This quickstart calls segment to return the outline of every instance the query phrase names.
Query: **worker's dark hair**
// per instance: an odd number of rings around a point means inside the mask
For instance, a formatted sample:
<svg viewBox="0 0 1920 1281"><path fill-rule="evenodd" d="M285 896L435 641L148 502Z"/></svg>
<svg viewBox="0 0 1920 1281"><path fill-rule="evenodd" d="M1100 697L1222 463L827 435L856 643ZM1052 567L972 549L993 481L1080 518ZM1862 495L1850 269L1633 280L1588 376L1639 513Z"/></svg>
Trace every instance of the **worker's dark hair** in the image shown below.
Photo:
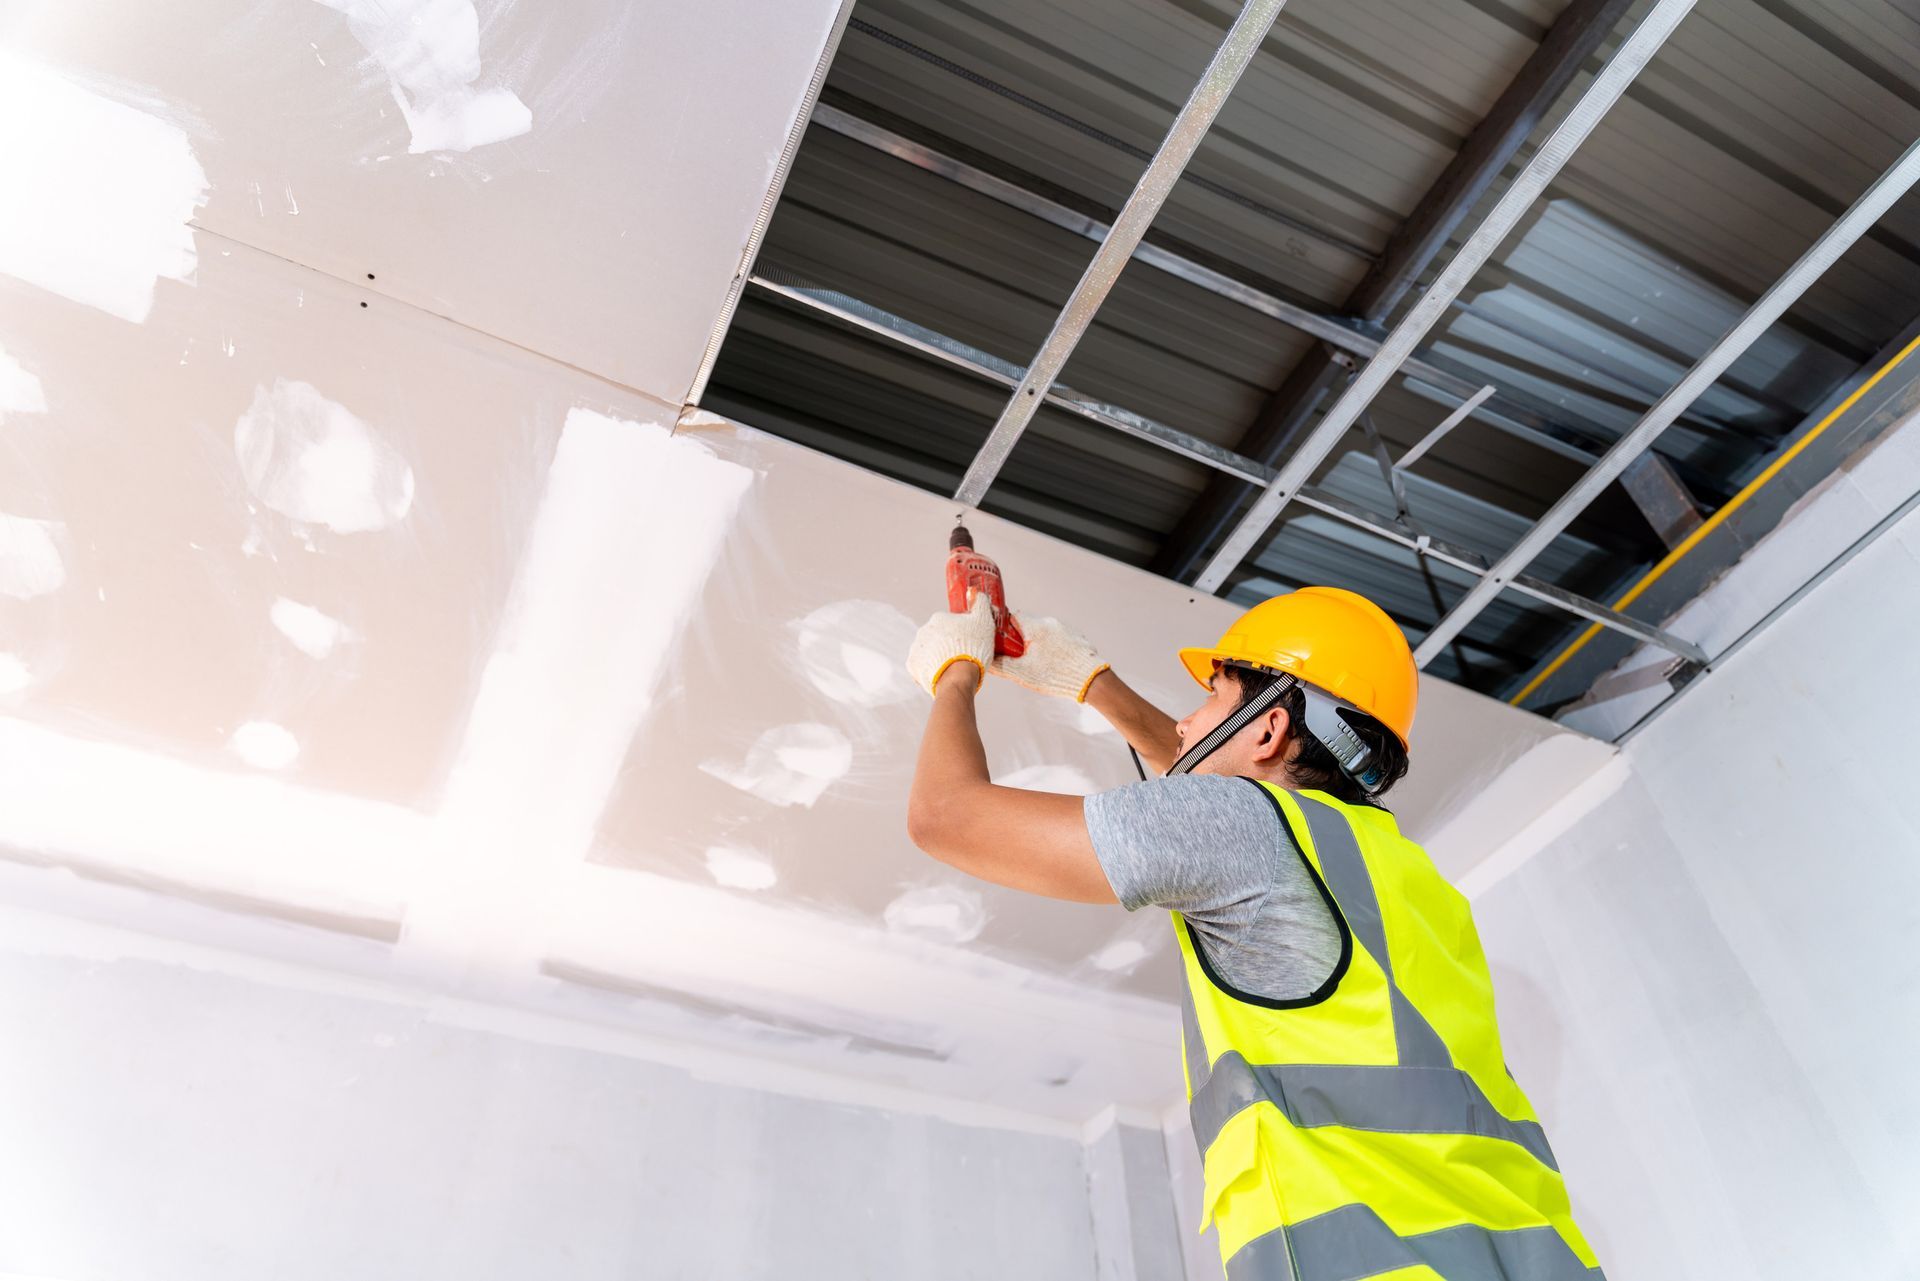
<svg viewBox="0 0 1920 1281"><path fill-rule="evenodd" d="M1305 732L1305 695L1296 683L1283 694L1276 706L1287 712L1298 749L1285 764L1290 782L1297 788L1323 791L1348 804L1380 806L1379 799L1407 774L1409 756L1397 737L1374 717L1349 712L1348 724L1371 751L1384 772L1382 784L1372 797L1340 769L1332 754L1313 736ZM1220 672L1232 679L1239 692L1234 711L1268 688L1278 679L1275 673L1225 662Z"/></svg>

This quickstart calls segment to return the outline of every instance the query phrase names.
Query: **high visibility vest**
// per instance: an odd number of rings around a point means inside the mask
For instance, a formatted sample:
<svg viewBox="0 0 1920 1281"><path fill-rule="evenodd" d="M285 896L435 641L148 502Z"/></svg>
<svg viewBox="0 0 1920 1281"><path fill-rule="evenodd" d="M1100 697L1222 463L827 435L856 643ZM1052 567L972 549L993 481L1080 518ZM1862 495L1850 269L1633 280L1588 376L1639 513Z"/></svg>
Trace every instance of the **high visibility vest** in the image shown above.
<svg viewBox="0 0 1920 1281"><path fill-rule="evenodd" d="M1466 900L1384 811L1262 783L1336 913L1342 939L1341 959L1321 990L1297 1000L1274 1000L1236 990L1222 979L1182 917L1173 916L1186 974L1183 1040L1193 1127L1203 1156L1205 1220L1216 1225L1229 1281L1357 1281L1601 1281L1596 1258L1573 1221L1562 1178L1535 1112L1504 1064L1489 973Z"/></svg>

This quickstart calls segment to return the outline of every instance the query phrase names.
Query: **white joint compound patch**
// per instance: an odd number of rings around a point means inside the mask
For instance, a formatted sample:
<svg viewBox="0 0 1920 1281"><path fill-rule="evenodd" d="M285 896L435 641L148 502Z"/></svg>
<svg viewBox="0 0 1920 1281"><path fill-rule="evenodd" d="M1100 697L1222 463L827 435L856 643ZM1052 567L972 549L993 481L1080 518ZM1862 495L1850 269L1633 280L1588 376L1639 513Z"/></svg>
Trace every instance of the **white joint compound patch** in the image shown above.
<svg viewBox="0 0 1920 1281"><path fill-rule="evenodd" d="M1084 703L1074 703L1070 715L1070 722L1077 731L1088 736L1113 735L1118 734L1103 715L1091 705Z"/></svg>
<svg viewBox="0 0 1920 1281"><path fill-rule="evenodd" d="M322 660L329 656L340 641L350 634L341 622L315 608L283 597L276 599L270 610L270 621L297 648L313 659Z"/></svg>
<svg viewBox="0 0 1920 1281"><path fill-rule="evenodd" d="M909 890L896 898L885 908L884 919L889 931L943 943L963 943L972 941L983 932L987 917L981 894L972 889L953 885L932 885Z"/></svg>
<svg viewBox="0 0 1920 1281"><path fill-rule="evenodd" d="M183 131L162 119L89 90L34 61L0 50L0 119L9 122L0 133L0 273L137 324L148 319L158 279L191 282L197 253L189 222L206 199L208 180Z"/></svg>
<svg viewBox="0 0 1920 1281"><path fill-rule="evenodd" d="M729 888L752 890L762 890L770 888L778 882L778 872L769 858L755 851L724 845L715 845L706 850L705 863L708 871L718 885Z"/></svg>
<svg viewBox="0 0 1920 1281"><path fill-rule="evenodd" d="M24 689L32 682L32 673L26 663L15 655L8 653L0 653L0 696L11 695Z"/></svg>
<svg viewBox="0 0 1920 1281"><path fill-rule="evenodd" d="M260 502L294 521L323 526L339 534L386 529L406 516L414 498L414 474L404 458L361 420L305 382L277 379L271 388L260 387L235 427L235 452L249 489Z"/></svg>
<svg viewBox="0 0 1920 1281"><path fill-rule="evenodd" d="M475 88L481 73L478 18L473 0L317 0L346 16L351 33L390 77L393 96L410 130L409 153L460 152L527 133L533 124L530 110L518 96L503 87Z"/></svg>
<svg viewBox="0 0 1920 1281"><path fill-rule="evenodd" d="M58 590L66 582L66 568L60 545L66 535L63 524L0 513L0 594L23 600L45 595Z"/></svg>
<svg viewBox="0 0 1920 1281"><path fill-rule="evenodd" d="M1087 795L1102 789L1089 776L1075 767L1056 765L1041 765L1019 769L993 779L997 785L1019 789L1077 795Z"/></svg>
<svg viewBox="0 0 1920 1281"><path fill-rule="evenodd" d="M27 370L0 346L0 416L10 413L44 413L47 407L42 386L37 377Z"/></svg>
<svg viewBox="0 0 1920 1281"><path fill-rule="evenodd" d="M250 721L238 727L229 738L229 746L243 761L257 768L268 770L281 770L291 765L299 755L299 743L291 733L278 724L262 721Z"/></svg>
<svg viewBox="0 0 1920 1281"><path fill-rule="evenodd" d="M842 732L832 727L810 721L776 727L763 733L750 748L743 763L736 766L718 760L701 763L700 770L774 805L812 807L830 786L846 775L852 765L852 745Z"/></svg>
<svg viewBox="0 0 1920 1281"><path fill-rule="evenodd" d="M1163 914L1141 913L1133 916L1112 935L1107 942L1088 958L1088 963L1093 969L1115 975L1131 974L1144 961L1164 948L1173 935Z"/></svg>
<svg viewBox="0 0 1920 1281"><path fill-rule="evenodd" d="M1108 972L1129 973L1149 955L1150 950L1145 943L1131 939L1121 939L1107 945L1093 955L1090 963L1096 968Z"/></svg>
<svg viewBox="0 0 1920 1281"><path fill-rule="evenodd" d="M837 701L859 707L875 707L909 701L920 693L901 661L916 634L914 624L904 613L888 603L869 600L847 600L824 605L791 624L797 638L801 670L818 690Z"/></svg>

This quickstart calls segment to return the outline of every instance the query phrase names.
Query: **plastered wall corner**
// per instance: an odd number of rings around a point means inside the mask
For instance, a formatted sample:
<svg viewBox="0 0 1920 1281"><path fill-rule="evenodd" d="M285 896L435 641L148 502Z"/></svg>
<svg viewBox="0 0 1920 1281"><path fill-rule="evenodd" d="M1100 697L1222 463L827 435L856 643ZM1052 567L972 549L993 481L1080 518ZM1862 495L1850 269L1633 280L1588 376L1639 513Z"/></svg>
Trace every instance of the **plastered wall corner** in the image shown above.
<svg viewBox="0 0 1920 1281"><path fill-rule="evenodd" d="M1509 731L1483 739L1474 755L1450 755L1446 775L1451 785L1422 822L1410 826L1409 834L1420 840L1444 875L1459 882L1620 757L1615 746L1562 728L1532 715L1501 707L1506 716L1492 729ZM1436 749L1433 744L1416 742L1416 757Z"/></svg>

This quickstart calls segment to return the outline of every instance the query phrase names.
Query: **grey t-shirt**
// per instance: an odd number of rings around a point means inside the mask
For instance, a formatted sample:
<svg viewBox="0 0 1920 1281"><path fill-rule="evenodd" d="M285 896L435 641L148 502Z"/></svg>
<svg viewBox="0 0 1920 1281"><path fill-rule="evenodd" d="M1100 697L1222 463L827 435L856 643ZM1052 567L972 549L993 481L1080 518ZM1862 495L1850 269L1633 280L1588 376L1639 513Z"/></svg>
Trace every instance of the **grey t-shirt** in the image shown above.
<svg viewBox="0 0 1920 1281"><path fill-rule="evenodd" d="M1271 798L1259 784L1247 778L1189 775L1151 780L1085 797L1084 812L1092 843L1116 897L1129 911L1151 904L1181 912L1219 977L1240 991L1272 1000L1294 1000L1313 994L1333 973L1341 952L1341 934L1332 909Z"/></svg>

